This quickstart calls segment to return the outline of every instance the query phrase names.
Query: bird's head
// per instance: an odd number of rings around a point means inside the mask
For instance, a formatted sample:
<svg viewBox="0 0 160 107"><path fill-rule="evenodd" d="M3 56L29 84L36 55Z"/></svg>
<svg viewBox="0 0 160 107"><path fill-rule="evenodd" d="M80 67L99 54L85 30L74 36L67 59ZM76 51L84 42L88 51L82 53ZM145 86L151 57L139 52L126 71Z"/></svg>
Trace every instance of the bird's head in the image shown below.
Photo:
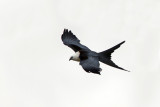
<svg viewBox="0 0 160 107"><path fill-rule="evenodd" d="M70 57L69 62L71 60L78 61L79 63L80 59L79 57L80 53L81 52L77 52L72 56Z"/></svg>

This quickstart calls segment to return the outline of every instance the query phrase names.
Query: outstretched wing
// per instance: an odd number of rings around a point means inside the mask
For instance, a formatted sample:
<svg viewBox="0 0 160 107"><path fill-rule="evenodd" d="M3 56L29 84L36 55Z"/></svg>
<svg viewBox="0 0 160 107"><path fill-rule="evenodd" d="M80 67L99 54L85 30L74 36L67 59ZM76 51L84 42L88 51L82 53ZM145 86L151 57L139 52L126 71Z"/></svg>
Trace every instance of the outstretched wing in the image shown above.
<svg viewBox="0 0 160 107"><path fill-rule="evenodd" d="M80 50L89 50L89 48L81 44L80 45L80 40L70 31L67 30L69 29L64 29L64 31L61 37L62 40L64 44L71 48L72 49L76 52Z"/></svg>
<svg viewBox="0 0 160 107"><path fill-rule="evenodd" d="M87 58L80 61L80 64L82 67L86 72L90 72L98 74L100 74L100 71L103 69L99 68L100 63L99 65L99 61L98 57L92 56L90 56L88 57Z"/></svg>

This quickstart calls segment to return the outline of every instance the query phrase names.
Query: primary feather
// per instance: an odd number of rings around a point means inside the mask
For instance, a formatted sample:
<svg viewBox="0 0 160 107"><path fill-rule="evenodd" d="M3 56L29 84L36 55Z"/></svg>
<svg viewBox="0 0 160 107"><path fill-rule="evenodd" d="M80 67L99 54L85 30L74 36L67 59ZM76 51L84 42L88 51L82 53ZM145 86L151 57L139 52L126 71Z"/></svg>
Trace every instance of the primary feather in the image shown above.
<svg viewBox="0 0 160 107"><path fill-rule="evenodd" d="M91 50L89 48L81 44L79 39L70 31L69 31L66 29L64 29L64 31L61 37L62 40L64 44L71 48L72 49L76 52L80 50Z"/></svg>

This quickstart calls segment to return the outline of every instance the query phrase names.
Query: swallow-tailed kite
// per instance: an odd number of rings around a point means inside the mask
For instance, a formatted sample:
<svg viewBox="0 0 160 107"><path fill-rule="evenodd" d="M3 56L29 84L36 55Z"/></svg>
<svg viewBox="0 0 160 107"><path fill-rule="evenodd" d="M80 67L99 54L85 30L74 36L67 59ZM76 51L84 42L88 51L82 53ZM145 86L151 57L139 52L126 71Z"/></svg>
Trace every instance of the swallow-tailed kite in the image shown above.
<svg viewBox="0 0 160 107"><path fill-rule="evenodd" d="M64 31L61 37L62 41L63 41L64 45L66 45L75 51L75 54L72 56L71 56L69 60L72 60L80 62L79 64L80 64L85 71L89 73L92 72L90 73L100 74L101 69L102 70L99 66L100 66L99 61L101 61L101 62L113 67L126 71L129 71L127 70L126 70L116 65L111 59L111 55L114 51L115 50L121 46L125 41L122 42L109 49L98 53L91 50L87 47L81 44L79 39L70 31L67 30L69 29L64 29Z"/></svg>

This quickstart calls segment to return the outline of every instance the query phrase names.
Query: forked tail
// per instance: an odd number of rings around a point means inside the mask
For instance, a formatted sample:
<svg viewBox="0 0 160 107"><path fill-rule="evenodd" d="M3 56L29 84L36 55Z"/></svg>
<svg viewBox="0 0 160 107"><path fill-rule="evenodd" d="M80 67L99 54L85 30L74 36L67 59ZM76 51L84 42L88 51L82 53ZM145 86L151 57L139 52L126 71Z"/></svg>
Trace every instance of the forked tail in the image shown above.
<svg viewBox="0 0 160 107"><path fill-rule="evenodd" d="M129 71L122 68L116 65L111 59L111 55L114 51L115 50L119 48L124 42L125 44L125 41L122 42L107 50L103 51L99 53L98 52L99 58L99 60L104 63L108 65L122 70L126 71L130 72Z"/></svg>

